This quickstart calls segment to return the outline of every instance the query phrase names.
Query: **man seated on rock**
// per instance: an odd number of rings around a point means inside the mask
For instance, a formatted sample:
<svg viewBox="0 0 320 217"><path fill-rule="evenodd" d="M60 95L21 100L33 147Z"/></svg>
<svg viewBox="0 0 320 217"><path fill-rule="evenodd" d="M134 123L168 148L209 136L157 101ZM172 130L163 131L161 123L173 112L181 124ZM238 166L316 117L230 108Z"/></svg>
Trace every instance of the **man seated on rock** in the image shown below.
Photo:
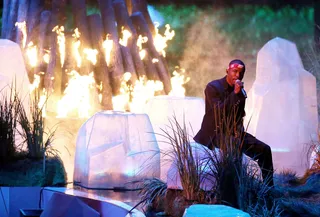
<svg viewBox="0 0 320 217"><path fill-rule="evenodd" d="M223 119L222 115L225 114L225 117L229 117L232 115L236 116L237 124L236 128L242 130L235 130L233 135L236 136L240 131L244 132L243 122L243 118L245 115L245 107L246 93L243 88L243 82L240 81L244 78L245 69L245 65L241 60L235 59L230 62L226 71L227 75L220 79L211 81L205 88L205 114L203 118L201 128L194 138L196 142L206 146L211 149L215 147L219 148L218 135L224 134L226 132L219 132L224 127L219 126L220 121L216 119ZM270 146L257 139L249 133L243 133L244 137L243 138L242 152L254 159L257 160L262 172L262 176L263 178L269 186L273 186L273 169L272 154ZM216 112L215 109L225 110L222 112ZM216 116L220 114L220 118Z"/></svg>

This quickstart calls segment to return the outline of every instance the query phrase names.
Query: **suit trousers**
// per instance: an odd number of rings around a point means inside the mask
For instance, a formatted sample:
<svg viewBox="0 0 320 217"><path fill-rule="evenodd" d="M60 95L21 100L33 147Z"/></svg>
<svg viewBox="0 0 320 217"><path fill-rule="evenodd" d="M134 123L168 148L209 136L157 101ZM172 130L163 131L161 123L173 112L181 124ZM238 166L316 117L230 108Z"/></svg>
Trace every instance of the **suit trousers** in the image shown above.
<svg viewBox="0 0 320 217"><path fill-rule="evenodd" d="M259 140L255 138L255 137L248 133L246 133L244 137L244 140L242 148L243 153L244 153L250 157L255 160L257 160L258 164L260 167L262 172L262 176L264 180L268 185L269 186L273 186L273 174L274 170L273 167L272 154L270 146Z"/></svg>
<svg viewBox="0 0 320 217"><path fill-rule="evenodd" d="M262 175L263 179L268 186L273 186L273 174L274 170L273 167L272 154L270 146L259 140L255 137L248 133L245 133L243 138L242 152L253 159L253 160L257 160L257 162L262 172ZM209 149L213 149L213 147L215 147L219 148L219 140L217 135L212 141L212 142L207 145L206 145Z"/></svg>

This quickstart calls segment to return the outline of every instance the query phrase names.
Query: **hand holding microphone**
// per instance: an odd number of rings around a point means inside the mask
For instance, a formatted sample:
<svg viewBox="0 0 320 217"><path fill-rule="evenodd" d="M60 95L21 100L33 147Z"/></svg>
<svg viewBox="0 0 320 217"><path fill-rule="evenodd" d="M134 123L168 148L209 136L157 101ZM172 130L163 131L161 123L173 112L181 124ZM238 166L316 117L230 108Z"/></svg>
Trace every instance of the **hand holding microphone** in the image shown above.
<svg viewBox="0 0 320 217"><path fill-rule="evenodd" d="M247 98L247 96L246 92L243 88L243 82L241 82L241 81L237 79L235 82L234 92L237 94L241 91L244 97Z"/></svg>

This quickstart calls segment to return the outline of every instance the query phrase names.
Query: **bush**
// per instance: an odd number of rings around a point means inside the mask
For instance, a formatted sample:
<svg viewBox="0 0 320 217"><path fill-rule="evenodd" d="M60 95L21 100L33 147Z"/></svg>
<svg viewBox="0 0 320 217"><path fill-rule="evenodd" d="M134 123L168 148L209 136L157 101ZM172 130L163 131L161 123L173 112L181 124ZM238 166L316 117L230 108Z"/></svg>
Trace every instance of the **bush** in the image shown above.
<svg viewBox="0 0 320 217"><path fill-rule="evenodd" d="M40 97L39 92L36 91L30 107L31 115L31 122L25 110L21 103L19 109L19 123L23 129L20 133L24 139L24 141L27 145L28 157L38 159L46 156L44 155L56 155L57 151L51 146L54 135L54 131L52 132L45 132L45 124L43 115L42 108L39 108L39 103Z"/></svg>
<svg viewBox="0 0 320 217"><path fill-rule="evenodd" d="M17 125L17 110L18 106L16 91L14 91L11 87L9 96L5 91L1 91L2 97L0 101L0 165L7 163L13 160L16 154L15 138L16 134L15 133Z"/></svg>

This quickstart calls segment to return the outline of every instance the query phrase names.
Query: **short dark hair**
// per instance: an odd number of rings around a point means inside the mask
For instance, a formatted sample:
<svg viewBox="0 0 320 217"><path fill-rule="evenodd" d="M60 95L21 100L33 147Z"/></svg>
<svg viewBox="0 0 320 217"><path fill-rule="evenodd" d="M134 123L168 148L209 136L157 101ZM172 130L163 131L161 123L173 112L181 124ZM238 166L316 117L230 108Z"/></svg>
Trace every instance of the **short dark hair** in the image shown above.
<svg viewBox="0 0 320 217"><path fill-rule="evenodd" d="M236 64L234 63L239 64L240 64L244 66L243 68L243 72L244 74L246 69L245 65L242 60L237 59L233 59L235 60L230 61L229 66L232 64Z"/></svg>

